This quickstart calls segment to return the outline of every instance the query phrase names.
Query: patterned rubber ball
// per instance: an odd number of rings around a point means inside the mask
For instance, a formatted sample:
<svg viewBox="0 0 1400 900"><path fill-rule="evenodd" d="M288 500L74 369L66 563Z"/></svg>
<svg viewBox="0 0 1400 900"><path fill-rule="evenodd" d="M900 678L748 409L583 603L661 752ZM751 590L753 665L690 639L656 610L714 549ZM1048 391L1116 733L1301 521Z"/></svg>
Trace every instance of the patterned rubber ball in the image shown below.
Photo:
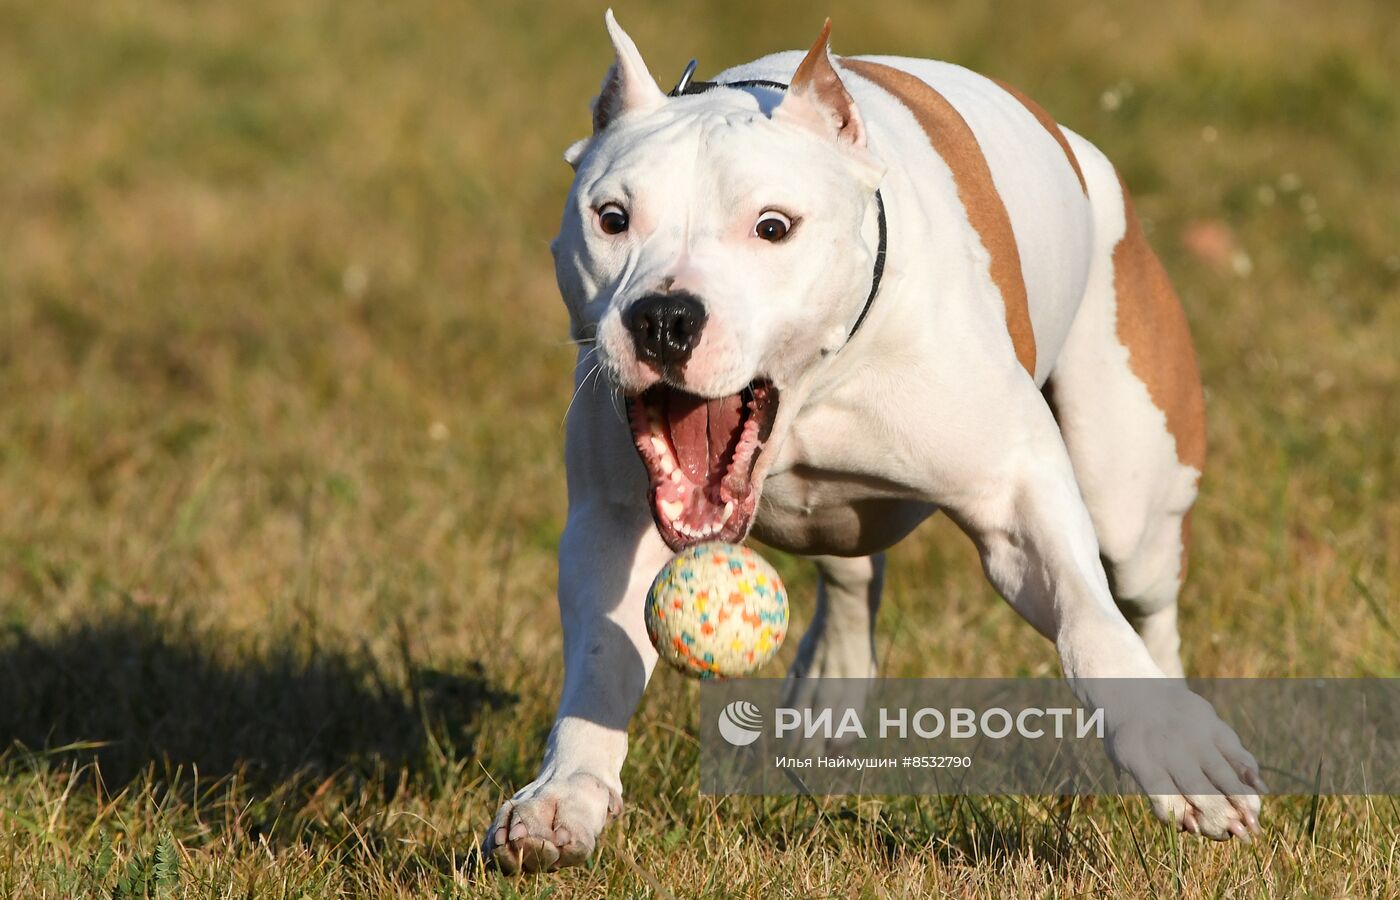
<svg viewBox="0 0 1400 900"><path fill-rule="evenodd" d="M786 636L789 614L786 590L773 566L748 547L720 542L708 542L689 547L672 558L658 573L648 592L644 618L648 635L661 657L684 674L695 678L738 677L753 673L771 659Z"/></svg>

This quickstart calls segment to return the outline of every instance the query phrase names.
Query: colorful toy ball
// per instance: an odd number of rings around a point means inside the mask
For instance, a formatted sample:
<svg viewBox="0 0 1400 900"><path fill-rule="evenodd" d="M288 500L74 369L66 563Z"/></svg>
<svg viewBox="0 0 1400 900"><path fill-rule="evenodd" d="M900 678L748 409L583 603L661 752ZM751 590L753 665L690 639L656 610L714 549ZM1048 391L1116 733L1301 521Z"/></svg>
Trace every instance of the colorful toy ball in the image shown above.
<svg viewBox="0 0 1400 900"><path fill-rule="evenodd" d="M768 562L747 547L721 542L708 542L689 547L672 558L659 572L649 590L645 610L645 623L649 637L663 659L688 676L700 678L745 676L757 670L772 658L786 635L789 613L786 592L778 574Z"/></svg>

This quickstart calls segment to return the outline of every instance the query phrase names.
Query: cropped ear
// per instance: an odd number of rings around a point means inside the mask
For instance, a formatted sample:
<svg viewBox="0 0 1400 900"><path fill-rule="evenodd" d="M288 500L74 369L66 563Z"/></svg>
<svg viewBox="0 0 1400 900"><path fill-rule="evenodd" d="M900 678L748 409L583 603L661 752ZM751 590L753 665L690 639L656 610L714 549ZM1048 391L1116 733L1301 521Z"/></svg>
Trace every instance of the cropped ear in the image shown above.
<svg viewBox="0 0 1400 900"><path fill-rule="evenodd" d="M800 125L848 146L863 149L866 145L866 132L854 100L843 84L832 63L829 53L831 21L828 17L819 36L798 67L784 98L773 114L773 119Z"/></svg>
<svg viewBox="0 0 1400 900"><path fill-rule="evenodd" d="M647 68L634 42L617 22L610 8L605 12L605 23L616 54L616 61L608 70L599 95L593 103L593 116L594 134L599 133L618 117L628 112L653 110L663 104L666 98Z"/></svg>
<svg viewBox="0 0 1400 900"><path fill-rule="evenodd" d="M563 158L570 167L576 171L591 140L590 138L585 138L577 141L572 144L564 151Z"/></svg>

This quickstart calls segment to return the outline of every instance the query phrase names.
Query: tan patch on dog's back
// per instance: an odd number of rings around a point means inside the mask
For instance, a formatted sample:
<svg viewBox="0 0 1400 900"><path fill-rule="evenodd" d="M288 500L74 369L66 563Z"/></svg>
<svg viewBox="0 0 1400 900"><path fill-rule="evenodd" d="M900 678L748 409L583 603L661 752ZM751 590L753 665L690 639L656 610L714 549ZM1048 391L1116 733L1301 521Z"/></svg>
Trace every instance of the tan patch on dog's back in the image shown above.
<svg viewBox="0 0 1400 900"><path fill-rule="evenodd" d="M1000 87L1015 98L1028 110L1059 145L1087 197L1088 192L1087 183L1079 162L1065 135L1056 122L1040 105L1013 86L996 79L991 79Z"/></svg>
<svg viewBox="0 0 1400 900"><path fill-rule="evenodd" d="M1162 265L1148 243L1120 175L1125 218L1125 234L1113 251L1117 338L1128 350L1131 372L1145 384L1153 404L1164 412L1168 429L1175 440L1178 460L1202 472L1206 453L1203 393L1195 353L1184 311Z"/></svg>
<svg viewBox="0 0 1400 900"><path fill-rule="evenodd" d="M1034 377L1037 350L1029 313L1028 299L1018 250L1007 209L993 182L991 171L975 136L965 119L940 93L916 76L883 64L854 59L842 59L840 65L884 89L911 112L937 154L948 164L970 222L990 256L990 276L1003 298L1007 326L1018 362Z"/></svg>

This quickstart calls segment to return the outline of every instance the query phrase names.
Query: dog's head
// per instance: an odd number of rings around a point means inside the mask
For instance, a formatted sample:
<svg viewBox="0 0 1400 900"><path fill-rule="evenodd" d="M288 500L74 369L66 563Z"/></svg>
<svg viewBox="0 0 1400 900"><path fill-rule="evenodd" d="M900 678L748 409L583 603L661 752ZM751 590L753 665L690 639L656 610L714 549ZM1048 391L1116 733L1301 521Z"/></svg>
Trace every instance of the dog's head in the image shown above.
<svg viewBox="0 0 1400 900"><path fill-rule="evenodd" d="M576 174L553 249L559 286L570 312L572 330L627 399L635 444L650 474L652 511L662 537L675 550L704 539L740 540L748 533L772 450L823 362L844 345L870 291L875 249L873 199L883 168L866 147L865 127L828 54L829 23L797 69L789 89L766 98L728 87L670 99L660 90L630 38L608 12L606 19L616 56L593 108L594 134L565 153Z"/></svg>

